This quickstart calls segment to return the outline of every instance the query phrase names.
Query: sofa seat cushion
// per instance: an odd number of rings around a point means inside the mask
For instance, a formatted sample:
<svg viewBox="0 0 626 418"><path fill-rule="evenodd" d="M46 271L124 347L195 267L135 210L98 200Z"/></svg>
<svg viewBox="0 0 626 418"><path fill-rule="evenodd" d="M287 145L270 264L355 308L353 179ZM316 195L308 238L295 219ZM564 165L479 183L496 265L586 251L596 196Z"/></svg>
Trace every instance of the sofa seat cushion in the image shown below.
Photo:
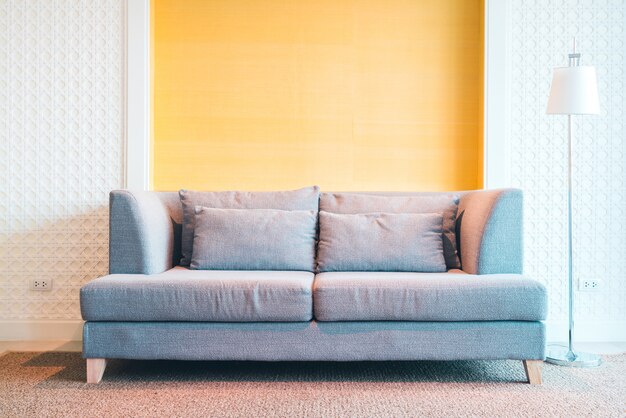
<svg viewBox="0 0 626 418"><path fill-rule="evenodd" d="M151 275L117 274L101 277L83 286L80 293L81 312L84 320L91 321L200 321L233 322L282 321L287 322L308 321L312 319L312 293L313 273L298 271L270 271L192 270L178 266L163 273Z"/></svg>
<svg viewBox="0 0 626 418"><path fill-rule="evenodd" d="M318 321L486 321L509 320L536 321L545 319L547 312L547 296L545 287L540 283L520 275L508 274L486 275L470 275L458 270L451 270L445 273L367 272L329 272L316 275L313 287L314 315Z"/></svg>

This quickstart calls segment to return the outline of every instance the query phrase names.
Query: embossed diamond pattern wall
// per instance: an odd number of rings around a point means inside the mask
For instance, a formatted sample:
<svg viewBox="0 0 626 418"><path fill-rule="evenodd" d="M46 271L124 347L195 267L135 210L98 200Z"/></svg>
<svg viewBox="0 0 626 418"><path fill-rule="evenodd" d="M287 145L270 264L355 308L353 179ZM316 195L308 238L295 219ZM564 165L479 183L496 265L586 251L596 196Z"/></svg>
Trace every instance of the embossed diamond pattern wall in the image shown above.
<svg viewBox="0 0 626 418"><path fill-rule="evenodd" d="M574 240L575 278L597 278L602 280L602 290L596 293L575 293L576 319L587 321L626 321L626 180L626 131L624 126L626 115L624 87L626 2L622 0L514 0L512 6L511 37L512 41L511 120L510 132L512 143L511 162L513 183L525 190L525 271L548 285L550 297L550 321L565 321L567 316L567 164L567 116L545 115L553 67L567 65L567 54L571 49L572 37L576 35L583 65L595 65L598 72L601 116L574 116Z"/></svg>
<svg viewBox="0 0 626 418"><path fill-rule="evenodd" d="M120 0L80 1L0 0L0 319L79 319L78 290L83 283L107 271L107 191L123 186L122 95L122 13ZM577 34L584 63L597 65L599 75L602 115L576 118L576 240L575 251L577 276L598 277L604 281L602 292L577 294L577 316L586 320L626 320L626 244L626 146L624 77L625 49L624 17L626 4L623 0L514 0L511 25L512 53L511 107L512 169L514 183L526 191L526 272L548 284L551 297L550 320L566 319L566 188L566 117L544 115L552 67L565 64L572 35ZM53 292L33 292L28 289L30 279L37 277L53 278Z"/></svg>
<svg viewBox="0 0 626 418"><path fill-rule="evenodd" d="M74 0L47 1L3 0L0 4L0 319L79 319L78 292L82 284L106 272L108 267L108 191L123 186L122 95L122 2L117 0L79 1ZM29 282L35 278L53 279L54 287L51 292L29 291Z"/></svg>

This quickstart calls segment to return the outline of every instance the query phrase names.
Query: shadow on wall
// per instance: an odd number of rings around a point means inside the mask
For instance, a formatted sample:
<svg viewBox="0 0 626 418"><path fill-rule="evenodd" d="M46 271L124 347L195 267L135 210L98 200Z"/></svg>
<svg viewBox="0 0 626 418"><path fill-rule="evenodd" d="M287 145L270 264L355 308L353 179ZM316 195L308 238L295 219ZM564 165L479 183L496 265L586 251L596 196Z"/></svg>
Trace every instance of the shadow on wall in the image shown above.
<svg viewBox="0 0 626 418"><path fill-rule="evenodd" d="M37 209L35 214L22 213L21 216L5 216L6 231L0 237L0 310L0 318L7 320L30 319L80 319L79 298L79 289L85 283L108 272L108 221L109 209L107 204L92 205L86 210L84 204L68 205L64 208L76 214L70 216L58 215L54 207L46 214ZM52 282L52 289L48 291L38 291L30 289L34 279L45 279Z"/></svg>

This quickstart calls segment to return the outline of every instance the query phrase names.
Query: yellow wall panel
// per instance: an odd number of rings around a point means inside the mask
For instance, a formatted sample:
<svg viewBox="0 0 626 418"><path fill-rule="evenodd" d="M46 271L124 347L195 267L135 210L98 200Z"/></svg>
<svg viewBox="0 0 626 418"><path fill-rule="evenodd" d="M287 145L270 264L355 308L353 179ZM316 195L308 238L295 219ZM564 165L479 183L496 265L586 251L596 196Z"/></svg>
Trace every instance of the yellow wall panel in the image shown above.
<svg viewBox="0 0 626 418"><path fill-rule="evenodd" d="M179 188L273 190L317 184L324 190L448 190L482 188L482 113L483 75L482 0L184 0L152 0L153 186L156 190L175 190Z"/></svg>

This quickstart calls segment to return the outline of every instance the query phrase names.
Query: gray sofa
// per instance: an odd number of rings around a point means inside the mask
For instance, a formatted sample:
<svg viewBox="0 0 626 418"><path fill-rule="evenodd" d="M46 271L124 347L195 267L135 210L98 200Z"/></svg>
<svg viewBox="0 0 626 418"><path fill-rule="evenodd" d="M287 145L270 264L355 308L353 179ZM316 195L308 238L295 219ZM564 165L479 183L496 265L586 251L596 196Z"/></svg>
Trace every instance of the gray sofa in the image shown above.
<svg viewBox="0 0 626 418"><path fill-rule="evenodd" d="M87 381L95 384L101 380L108 359L239 360L274 361L288 360L327 361L509 359L522 360L530 383L541 383L540 368L545 355L545 328L543 322L547 312L547 295L543 285L522 275L522 192L515 189L459 192L455 231L461 268L438 273L340 271L336 272L281 271L192 270L178 265L181 258L181 228L183 212L178 194L174 192L150 192L112 191L110 197L110 274L90 282L81 289L81 309L84 321L83 354L87 361ZM413 193L393 195L434 196L438 193Z"/></svg>

